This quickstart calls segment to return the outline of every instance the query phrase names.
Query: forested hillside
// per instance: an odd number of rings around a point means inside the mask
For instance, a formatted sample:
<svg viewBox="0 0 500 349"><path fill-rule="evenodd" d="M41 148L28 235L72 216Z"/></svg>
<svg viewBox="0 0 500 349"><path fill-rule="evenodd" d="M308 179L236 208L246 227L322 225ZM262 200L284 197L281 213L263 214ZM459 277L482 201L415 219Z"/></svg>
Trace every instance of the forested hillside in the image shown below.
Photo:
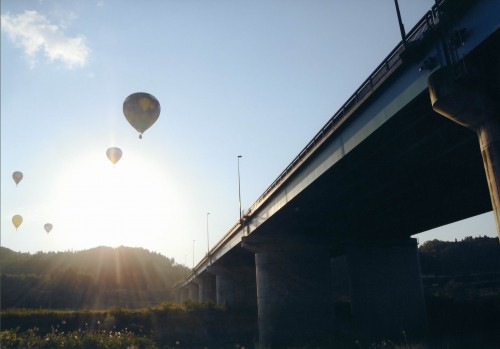
<svg viewBox="0 0 500 349"><path fill-rule="evenodd" d="M75 252L19 253L0 246L1 294L1 308L20 307L32 308L103 309L115 307L128 307L132 308L145 307L171 300L171 286L186 275L188 268L178 264L174 260L141 248L121 247L117 248L101 247Z"/></svg>
<svg viewBox="0 0 500 349"><path fill-rule="evenodd" d="M434 240L425 242L419 249L423 285L426 295L433 297L443 297L460 301L477 301L481 299L494 299L498 302L500 294L500 246L498 238L483 237L467 237L460 241L449 242Z"/></svg>
<svg viewBox="0 0 500 349"><path fill-rule="evenodd" d="M422 274L447 275L468 274L473 273L500 272L500 244L498 238L485 237L467 237L461 241L449 242L437 240L427 241L419 247L419 251Z"/></svg>
<svg viewBox="0 0 500 349"><path fill-rule="evenodd" d="M121 247L117 248L102 247L76 252L20 253L0 246L1 298L1 308L5 309L13 307L26 308L71 309L107 309L117 307L142 308L173 300L170 288L188 273L189 269L162 255L140 248ZM469 289L467 294L476 295L480 292L497 293L500 288L500 245L497 238L481 237L475 238L469 237L461 241L447 242L437 240L429 241L420 246L419 250L424 286L429 293L456 293L457 288L463 290L465 285L473 285L475 289Z"/></svg>

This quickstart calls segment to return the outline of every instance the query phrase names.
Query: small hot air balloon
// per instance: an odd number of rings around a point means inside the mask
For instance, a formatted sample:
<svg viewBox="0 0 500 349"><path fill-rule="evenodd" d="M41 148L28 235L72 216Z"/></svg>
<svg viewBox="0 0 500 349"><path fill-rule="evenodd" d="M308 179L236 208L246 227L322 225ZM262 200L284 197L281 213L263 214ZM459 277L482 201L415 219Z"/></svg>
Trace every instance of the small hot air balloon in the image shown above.
<svg viewBox="0 0 500 349"><path fill-rule="evenodd" d="M120 148L114 147L112 147L107 149L106 154L109 160L114 164L115 164L119 161L122 156L122 151Z"/></svg>
<svg viewBox="0 0 500 349"><path fill-rule="evenodd" d="M16 231L18 227L22 224L23 220L23 219L21 215L15 215L12 217L12 221L16 229Z"/></svg>
<svg viewBox="0 0 500 349"><path fill-rule="evenodd" d="M22 172L18 171L15 171L12 176L16 184L16 187L23 178L23 176Z"/></svg>
<svg viewBox="0 0 500 349"><path fill-rule="evenodd" d="M44 226L45 231L48 233L52 230L53 226L51 223L46 223Z"/></svg>
<svg viewBox="0 0 500 349"><path fill-rule="evenodd" d="M160 114L160 105L158 100L150 94L143 92L138 92L130 95L126 98L123 104L123 112L128 122L140 133L139 138L142 138L142 133L144 132L156 122Z"/></svg>

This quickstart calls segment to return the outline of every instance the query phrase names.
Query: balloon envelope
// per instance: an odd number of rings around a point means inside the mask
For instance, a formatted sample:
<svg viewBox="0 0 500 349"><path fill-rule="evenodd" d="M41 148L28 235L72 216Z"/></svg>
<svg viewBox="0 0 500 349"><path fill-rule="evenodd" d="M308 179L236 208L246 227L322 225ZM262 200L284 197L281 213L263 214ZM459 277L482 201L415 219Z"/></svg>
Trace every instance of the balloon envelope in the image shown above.
<svg viewBox="0 0 500 349"><path fill-rule="evenodd" d="M107 149L106 154L109 160L114 164L115 164L119 161L122 156L122 152L120 148L114 147L110 147L112 148Z"/></svg>
<svg viewBox="0 0 500 349"><path fill-rule="evenodd" d="M45 231L48 233L52 230L53 226L52 224L48 223L47 222L44 226Z"/></svg>
<svg viewBox="0 0 500 349"><path fill-rule="evenodd" d="M143 92L138 92L130 95L126 98L123 104L123 112L128 122L141 134L139 137L142 138L142 133L144 132L155 123L159 116L161 108L158 100L150 94Z"/></svg>
<svg viewBox="0 0 500 349"><path fill-rule="evenodd" d="M12 217L12 221L16 229L16 231L19 226L20 226L23 221L23 219L21 215L15 215Z"/></svg>
<svg viewBox="0 0 500 349"><path fill-rule="evenodd" d="M21 180L22 180L23 176L22 172L19 171L15 171L12 176L16 184L16 187Z"/></svg>

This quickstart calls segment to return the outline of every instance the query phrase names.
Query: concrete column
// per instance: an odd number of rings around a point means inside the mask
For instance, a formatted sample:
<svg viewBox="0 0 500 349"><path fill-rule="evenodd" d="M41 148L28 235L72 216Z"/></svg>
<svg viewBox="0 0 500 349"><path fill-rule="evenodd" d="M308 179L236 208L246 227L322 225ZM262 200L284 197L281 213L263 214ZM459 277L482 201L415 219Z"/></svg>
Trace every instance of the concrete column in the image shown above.
<svg viewBox="0 0 500 349"><path fill-rule="evenodd" d="M228 273L216 273L216 299L218 305L233 305L236 301L235 297L236 291L236 287L234 278Z"/></svg>
<svg viewBox="0 0 500 349"><path fill-rule="evenodd" d="M186 286L188 290L188 294L187 298L190 300L196 301L200 301L199 296L199 286L195 282L191 282Z"/></svg>
<svg viewBox="0 0 500 349"><path fill-rule="evenodd" d="M414 339L426 334L428 329L424 295L422 285L416 239L403 239L405 240L353 242L346 245L346 254L349 272L351 295L351 309L353 322L358 336L373 339L388 339L403 340L405 336L410 339Z"/></svg>
<svg viewBox="0 0 500 349"><path fill-rule="evenodd" d="M347 260L345 255L341 255L330 259L330 264L332 280L333 301L348 301L350 293L349 288L349 278L348 271Z"/></svg>
<svg viewBox="0 0 500 349"><path fill-rule="evenodd" d="M329 250L323 246L310 244L290 243L284 239L280 241L258 242L245 240L242 245L255 253L258 312L259 344L261 349L274 348L284 348L291 345L308 344L320 341L328 336L333 326L333 307L330 277L330 257Z"/></svg>
<svg viewBox="0 0 500 349"><path fill-rule="evenodd" d="M182 303L181 298L181 289L179 288L176 288L172 289L172 292L174 300L175 303L180 304Z"/></svg>
<svg viewBox="0 0 500 349"><path fill-rule="evenodd" d="M257 302L256 276L254 267L251 268L228 266L211 265L209 268L210 272L215 274L216 278L216 301L218 305L225 305L232 308L251 307L256 307Z"/></svg>
<svg viewBox="0 0 500 349"><path fill-rule="evenodd" d="M350 303L351 305L349 278L346 255L341 255L330 259L331 277L335 319L334 326L335 333L349 334L351 330L351 316Z"/></svg>
<svg viewBox="0 0 500 349"><path fill-rule="evenodd" d="M182 304L189 299L189 291L187 287L183 287L179 290L180 300L180 304Z"/></svg>
<svg viewBox="0 0 500 349"><path fill-rule="evenodd" d="M198 286L198 293L199 291L198 300L201 302L206 302L211 301L215 303L216 299L216 283L215 276L209 272L205 272L195 277L194 281Z"/></svg>
<svg viewBox="0 0 500 349"><path fill-rule="evenodd" d="M474 131L478 137L491 198L493 211L497 227L497 232L500 238L500 109L497 97L485 88L484 84L481 84L480 78L463 77L459 80L453 76L453 67L446 67L433 72L429 77L428 82L430 97L433 110L453 121Z"/></svg>

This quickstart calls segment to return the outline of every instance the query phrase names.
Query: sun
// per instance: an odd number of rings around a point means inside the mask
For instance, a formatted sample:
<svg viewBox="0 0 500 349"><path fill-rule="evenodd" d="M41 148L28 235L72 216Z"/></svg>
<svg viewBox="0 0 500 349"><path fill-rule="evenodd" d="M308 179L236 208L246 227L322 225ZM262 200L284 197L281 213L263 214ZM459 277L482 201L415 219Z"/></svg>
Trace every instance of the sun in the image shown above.
<svg viewBox="0 0 500 349"><path fill-rule="evenodd" d="M119 246L139 246L147 248L159 248L163 244L171 246L180 243L178 228L183 217L182 208L182 198L167 169L163 168L143 154L127 149L123 149L123 156L119 162L114 165L105 157L105 150L94 149L74 158L60 173L56 182L56 194L51 205L54 213L54 225L60 233L58 237L60 244L77 249L84 249L102 245L114 247Z"/></svg>

